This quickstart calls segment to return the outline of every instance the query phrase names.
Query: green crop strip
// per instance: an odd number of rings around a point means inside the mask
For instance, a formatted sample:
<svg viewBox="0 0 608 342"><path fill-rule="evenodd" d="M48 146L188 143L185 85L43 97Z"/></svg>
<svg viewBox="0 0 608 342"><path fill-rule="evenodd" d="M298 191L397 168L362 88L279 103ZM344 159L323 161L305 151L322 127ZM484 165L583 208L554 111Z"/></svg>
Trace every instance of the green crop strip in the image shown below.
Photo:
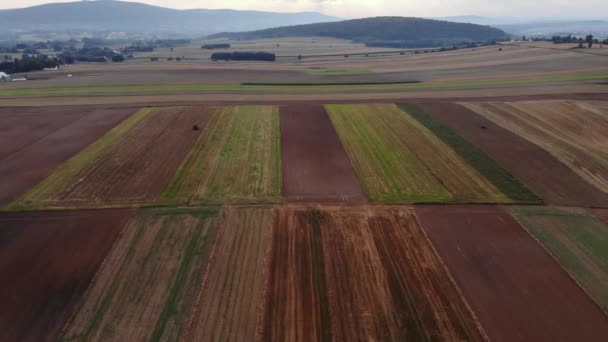
<svg viewBox="0 0 608 342"><path fill-rule="evenodd" d="M7 88L0 90L0 97L43 96L101 95L157 94L190 93L297 93L320 92L342 92L375 91L421 90L428 89L447 89L511 85L524 85L546 83L600 80L608 80L608 74L598 74L596 75L582 75L536 78L504 80L491 80L445 83L423 83L391 84L312 86L303 87L299 86L261 86L196 84L180 85L143 85L139 84L129 85L88 86L70 87L22 88L16 89Z"/></svg>
<svg viewBox="0 0 608 342"><path fill-rule="evenodd" d="M497 163L483 152L446 126L442 124L417 106L410 104L398 104L402 109L431 131L448 145L497 188L511 199L518 202L535 203L541 203L540 199Z"/></svg>

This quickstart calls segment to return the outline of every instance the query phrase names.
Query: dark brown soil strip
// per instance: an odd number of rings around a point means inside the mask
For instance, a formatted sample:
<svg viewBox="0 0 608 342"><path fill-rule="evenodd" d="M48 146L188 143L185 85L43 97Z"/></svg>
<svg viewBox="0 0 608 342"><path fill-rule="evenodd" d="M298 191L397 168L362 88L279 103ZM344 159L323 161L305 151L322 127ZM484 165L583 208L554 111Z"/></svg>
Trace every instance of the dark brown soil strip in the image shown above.
<svg viewBox="0 0 608 342"><path fill-rule="evenodd" d="M484 328L492 341L608 341L608 318L563 269L503 208L491 206L427 206L416 208L419 219Z"/></svg>
<svg viewBox="0 0 608 342"><path fill-rule="evenodd" d="M287 201L296 202L338 202L361 203L366 200L354 171L351 163L341 143L329 118L322 105L298 105L281 107L280 125L281 129L281 152L282 164L283 192Z"/></svg>
<svg viewBox="0 0 608 342"><path fill-rule="evenodd" d="M506 130L489 120L459 105L451 103L426 103L418 105L445 125L452 129L486 153L531 190L549 204L583 206L608 206L608 195L591 185L581 178L569 168L541 148L526 140Z"/></svg>
<svg viewBox="0 0 608 342"><path fill-rule="evenodd" d="M132 210L105 210L101 211L14 213L0 213L0 304L0 341L55 341L58 335L116 239L132 214Z"/></svg>
<svg viewBox="0 0 608 342"><path fill-rule="evenodd" d="M84 148L98 139L109 130L133 113L134 109L124 108L126 109L97 109L79 119L39 140L0 162L0 206L7 204L11 199L24 192L52 173L58 166Z"/></svg>

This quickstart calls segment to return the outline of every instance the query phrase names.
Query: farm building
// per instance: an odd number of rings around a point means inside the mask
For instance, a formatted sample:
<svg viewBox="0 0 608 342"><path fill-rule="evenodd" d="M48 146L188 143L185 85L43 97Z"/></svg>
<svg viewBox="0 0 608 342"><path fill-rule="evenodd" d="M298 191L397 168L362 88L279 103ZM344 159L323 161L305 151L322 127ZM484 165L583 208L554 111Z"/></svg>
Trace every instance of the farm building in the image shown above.
<svg viewBox="0 0 608 342"><path fill-rule="evenodd" d="M3 72L0 72L0 81L5 82L10 81L11 79L10 75L7 74Z"/></svg>

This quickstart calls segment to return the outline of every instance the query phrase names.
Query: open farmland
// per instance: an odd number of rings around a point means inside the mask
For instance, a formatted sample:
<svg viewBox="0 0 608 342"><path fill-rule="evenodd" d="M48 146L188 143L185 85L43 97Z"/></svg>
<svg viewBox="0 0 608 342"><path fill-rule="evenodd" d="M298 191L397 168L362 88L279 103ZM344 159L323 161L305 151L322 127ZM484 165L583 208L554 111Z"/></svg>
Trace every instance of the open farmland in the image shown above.
<svg viewBox="0 0 608 342"><path fill-rule="evenodd" d="M178 340L182 337L202 281L219 223L218 210L211 208L199 208L189 209L172 208L168 209L141 209L125 229L90 286L81 303L64 329L63 339L95 341L110 340Z"/></svg>
<svg viewBox="0 0 608 342"><path fill-rule="evenodd" d="M127 108L120 109L92 108L61 108L10 109L10 114L0 113L0 144L3 155L0 159L0 206L7 204L17 196L23 193L52 173L59 165L96 140L134 111Z"/></svg>
<svg viewBox="0 0 608 342"><path fill-rule="evenodd" d="M60 331L79 301L111 247L132 214L131 210L106 210L102 211L15 213L0 213L0 302L0 341L55 341Z"/></svg>
<svg viewBox="0 0 608 342"><path fill-rule="evenodd" d="M541 341L604 341L608 336L608 317L555 260L501 207L450 206L441 208L433 207L417 207L416 212L421 223L478 318L492 341L514 341L518 340Z"/></svg>
<svg viewBox="0 0 608 342"><path fill-rule="evenodd" d="M204 132L195 143L171 182L163 194L165 200L191 200L198 203L267 202L277 201L281 194L281 177L279 112L278 107L268 106L238 106L221 108L212 115Z"/></svg>
<svg viewBox="0 0 608 342"><path fill-rule="evenodd" d="M191 129L194 123L205 125L209 112L203 108L184 108L142 109L102 138L63 165L52 175L11 206L18 208L23 207L76 207L99 206L122 204L138 204L156 201L177 168L200 133Z"/></svg>
<svg viewBox="0 0 608 342"><path fill-rule="evenodd" d="M281 149L283 193L286 200L295 202L300 201L353 202L364 202L365 198L350 161L344 150L332 124L322 105L291 105L282 107L280 120L281 130Z"/></svg>
<svg viewBox="0 0 608 342"><path fill-rule="evenodd" d="M532 101L530 102L509 102L467 103L463 105L543 148L560 161L568 166L582 178L602 191L608 194L608 135L608 113L589 111L565 101Z"/></svg>
<svg viewBox="0 0 608 342"><path fill-rule="evenodd" d="M434 102L436 103L421 103L420 107L440 122L455 131L496 161L506 170L546 202L551 204L589 206L608 206L608 194L601 191L584 180L573 171L542 148L491 121L483 116L477 114L458 104Z"/></svg>
<svg viewBox="0 0 608 342"><path fill-rule="evenodd" d="M327 105L326 107L343 145L349 156L363 188L371 201L391 203L408 202L439 202L451 199L451 194L447 191L408 147L395 131L397 127L403 129L402 120L394 118L405 114L398 109L390 105L371 105Z"/></svg>
<svg viewBox="0 0 608 342"><path fill-rule="evenodd" d="M261 339L271 341L300 340L304 341L333 339L343 341L362 339L382 341L425 340L483 340L483 333L450 280L437 256L417 222L411 210L404 208L399 209L355 207L277 207L276 228L273 233L273 244Z"/></svg>
<svg viewBox="0 0 608 342"><path fill-rule="evenodd" d="M451 129L437 120L417 106L409 104L399 104L405 111L423 125L457 153L472 167L474 168L490 182L508 198L516 202L536 202L540 200L527 189L516 179L482 151Z"/></svg>
<svg viewBox="0 0 608 342"><path fill-rule="evenodd" d="M608 224L582 210L539 207L515 207L512 211L519 222L538 240L544 245L547 249L600 306L608 315L608 247Z"/></svg>
<svg viewBox="0 0 608 342"><path fill-rule="evenodd" d="M195 308L189 322L187 340L194 341L240 341L253 340L256 335L260 313L263 308L263 296L267 278L270 249L272 245L273 225L273 212L271 207L224 207L222 221L215 244L213 255L208 266L203 286L195 301Z"/></svg>

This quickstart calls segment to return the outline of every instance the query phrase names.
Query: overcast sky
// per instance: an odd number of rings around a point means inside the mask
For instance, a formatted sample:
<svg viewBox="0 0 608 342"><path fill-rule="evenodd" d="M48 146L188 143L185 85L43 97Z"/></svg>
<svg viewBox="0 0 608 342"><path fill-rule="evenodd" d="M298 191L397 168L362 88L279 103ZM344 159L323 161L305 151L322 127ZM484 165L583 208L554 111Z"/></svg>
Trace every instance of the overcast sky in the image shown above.
<svg viewBox="0 0 608 342"><path fill-rule="evenodd" d="M307 11L317 11L336 16L347 18L390 15L430 17L462 15L537 17L562 17L597 18L608 19L608 0L457 0L304 0L156 0L140 0L139 2L179 9L204 8L218 8L249 9L284 12ZM75 0L0 0L0 9L25 7L53 2L71 2Z"/></svg>

